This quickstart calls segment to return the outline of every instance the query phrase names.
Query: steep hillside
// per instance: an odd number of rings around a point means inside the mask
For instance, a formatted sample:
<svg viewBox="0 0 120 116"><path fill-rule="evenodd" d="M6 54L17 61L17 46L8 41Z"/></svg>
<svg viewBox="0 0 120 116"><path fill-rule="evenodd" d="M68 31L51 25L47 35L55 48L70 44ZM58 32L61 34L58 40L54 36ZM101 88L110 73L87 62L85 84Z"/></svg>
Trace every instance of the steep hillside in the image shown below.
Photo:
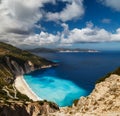
<svg viewBox="0 0 120 116"><path fill-rule="evenodd" d="M37 69L39 69L43 66L51 65L55 65L53 63L45 59L34 55L26 51L24 51L15 47L11 46L11 45L0 42L0 89L2 90L5 85L6 87L7 85L7 88L12 90L13 87L10 86L13 84L15 77L16 76L20 75L33 71ZM4 92L2 91L0 93L1 97ZM5 96L4 97L5 99Z"/></svg>
<svg viewBox="0 0 120 116"><path fill-rule="evenodd" d="M27 97L27 96L22 94L18 91L16 89L14 85L14 81L16 77L16 76L25 74L30 72L41 68L42 67L51 66L55 66L55 64L50 61L47 60L41 57L36 56L28 52L17 48L8 44L7 44L0 42L0 115L4 114L6 116L4 113L6 113L1 111L5 110L6 111L7 109L11 111L12 110L12 106L11 104L17 105L17 103L19 103L18 105L21 109L23 108L25 111L27 110L22 107L28 102L34 102ZM41 105L37 104L38 107L41 107L39 106ZM57 107L54 103L53 106ZM49 104L47 101L46 103L49 105ZM28 107L29 105L29 103L27 103ZM22 104L22 106L19 105L20 104ZM15 111L14 109L13 111ZM9 116L8 114L7 116ZM9 106L11 107L8 107Z"/></svg>
<svg viewBox="0 0 120 116"><path fill-rule="evenodd" d="M104 78L105 79L96 84L94 89L90 95L86 97L82 97L78 100L75 100L75 101L72 107L69 107L61 108L60 111L54 114L49 115L51 116L55 116L53 115L60 116L92 116L120 116L120 75L117 74L120 74L120 68L118 68L118 69L108 75Z"/></svg>

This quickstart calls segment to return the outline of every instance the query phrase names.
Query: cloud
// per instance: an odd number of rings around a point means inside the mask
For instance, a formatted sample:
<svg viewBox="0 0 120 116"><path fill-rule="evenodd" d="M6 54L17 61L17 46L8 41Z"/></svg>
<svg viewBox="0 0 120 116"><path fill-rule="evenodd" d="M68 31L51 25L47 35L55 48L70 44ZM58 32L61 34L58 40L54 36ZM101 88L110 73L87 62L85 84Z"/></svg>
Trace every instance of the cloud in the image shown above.
<svg viewBox="0 0 120 116"><path fill-rule="evenodd" d="M18 44L18 42L22 43L27 38L29 38L34 35L35 38L39 36L33 32L33 28L37 28L41 30L46 30L40 24L38 25L35 24L39 21L39 22L43 19L44 19L47 13L44 9L45 4L48 3L56 4L57 0L28 0L30 1L24 0L0 0L0 38L1 41L6 41L14 44ZM83 2L83 0L62 0L62 2L66 2L67 4L65 8L62 9L64 10L60 12L60 19L58 17L58 20L62 20L65 21L70 20L76 18L80 16L84 13ZM49 34L49 37L47 33L47 38L53 37L53 38L55 37L51 35L53 34ZM55 14L51 13L51 16ZM41 33L40 36L40 41L41 39ZM54 18L50 20L54 20ZM41 43L43 43L42 41ZM58 14L59 16L59 13ZM45 40L46 42L46 39Z"/></svg>
<svg viewBox="0 0 120 116"><path fill-rule="evenodd" d="M120 41L120 28L117 29L115 34L111 34L111 41Z"/></svg>
<svg viewBox="0 0 120 116"><path fill-rule="evenodd" d="M66 44L71 45L69 44L73 45L73 44L85 42L85 43L89 42L87 43L91 42L89 43L94 42L92 43L97 42L108 42L119 41L120 43L120 28L116 29L116 32L114 33L112 33L108 31L103 28L98 28L97 26L93 26L95 25L90 21L88 22L86 22L86 27L79 29L80 28L75 28L71 30L70 31L68 26L63 26L65 31L64 31L59 35L61 35L60 44L63 45L61 44L66 45L64 44L68 45ZM67 36L63 36L65 35L65 32L67 32ZM66 30L67 29L69 30Z"/></svg>
<svg viewBox="0 0 120 116"><path fill-rule="evenodd" d="M56 0L29 0L29 2L25 0L1 0L0 7L0 23L1 27L0 29L0 33L7 32L8 32L8 33L13 31L14 34L14 30L19 30L15 32L19 32L20 29L21 31L22 29L23 33L29 31L33 28L35 23L41 19L42 19L43 16L41 8L42 8L45 3L52 2L52 3Z"/></svg>
<svg viewBox="0 0 120 116"><path fill-rule="evenodd" d="M120 28L117 29L115 33L108 32L108 31L102 28L97 28L99 27L93 26L95 25L91 23L93 22L87 22L86 25L86 27L79 29L80 28L75 28L71 30L70 30L68 25L65 23L61 24L62 28L63 26L63 31L61 32L56 33L58 34L53 34L46 32L43 31L38 34L34 34L34 33L29 35L25 34L25 35L13 35L12 33L2 37L6 37L2 39L7 41L5 42L8 42L10 37L11 38L13 39L10 39L10 43L11 43L19 47L24 48L34 48L42 46L45 47L66 46L74 45L80 43L86 43L103 42L107 42L120 41ZM9 36L9 38L5 38Z"/></svg>
<svg viewBox="0 0 120 116"><path fill-rule="evenodd" d="M60 40L59 34L55 35L45 32L41 31L43 32L40 32L40 34L34 34L24 39L24 41L22 41L21 45L25 43L27 43L25 44L29 46L27 47L35 47L42 46L46 47L50 45L52 46L53 44L55 46L56 43L58 46L59 38Z"/></svg>
<svg viewBox="0 0 120 116"><path fill-rule="evenodd" d="M69 33L67 37L66 38L62 38L61 41L61 43L71 44L75 43L88 42L100 42L111 41L110 38L110 33L104 29L96 28L98 27L93 27L93 25L90 21L90 23L87 23L85 28L80 29L76 28L72 30L69 30Z"/></svg>
<svg viewBox="0 0 120 116"><path fill-rule="evenodd" d="M77 18L81 17L84 13L83 0L63 0L64 2L67 1L68 2L65 8L60 12L54 12L56 13L48 12L46 15L47 19L50 21L55 21L59 20L64 22Z"/></svg>
<svg viewBox="0 0 120 116"><path fill-rule="evenodd" d="M109 19L105 18L104 20L103 18L101 22L107 24L111 23L111 19Z"/></svg>
<svg viewBox="0 0 120 116"><path fill-rule="evenodd" d="M91 28L95 25L90 21L89 21L87 22L86 23L86 27Z"/></svg>
<svg viewBox="0 0 120 116"><path fill-rule="evenodd" d="M69 34L69 27L66 23L62 23L61 25L63 28L63 32L61 34L61 38L64 38L68 36Z"/></svg>
<svg viewBox="0 0 120 116"><path fill-rule="evenodd" d="M19 0L2 0L2 3L0 5L0 23L1 27L0 29L0 33L7 32L11 32L13 30L19 30L30 31L28 30L32 28L30 27L33 27L34 23L35 22L41 18L42 16L39 12L37 7L34 6L36 5L31 5L31 2L22 1L22 2ZM14 31L13 32L14 34Z"/></svg>
<svg viewBox="0 0 120 116"><path fill-rule="evenodd" d="M107 7L111 7L113 9L117 11L120 11L120 0L97 0L99 1L103 4L107 6Z"/></svg>
<svg viewBox="0 0 120 116"><path fill-rule="evenodd" d="M0 29L0 33L6 33L4 32L11 33L13 30L13 34L15 30L19 30L14 33L21 31L20 30L24 32L29 33L33 27L34 27L36 22L42 20L40 19L44 18L44 14L48 14L44 11L43 7L45 3L51 3L55 4L57 0L29 0L29 2L26 0L1 0L0 5L0 23L1 27ZM82 15L80 14L84 11L82 7L83 5L82 0L72 0L68 2L70 3L68 4L67 4L66 8L63 9L60 14L61 19L65 21L68 20L75 18ZM53 18L50 20L54 20L55 19L55 15L56 14L52 13L49 15ZM69 1L67 0L62 0L65 1ZM58 14L59 16L59 13L55 13ZM18 34L20 34L19 32Z"/></svg>
<svg viewBox="0 0 120 116"><path fill-rule="evenodd" d="M86 27L79 29L80 28L75 28L71 30L69 30L69 26L65 23L61 24L62 28L63 26L63 30L60 34L60 32L55 35L50 33L44 32L39 33L41 34L35 34L25 38L24 41L20 44L23 45L21 44L27 43L27 45L31 47L31 46L34 47L43 46L45 47L50 46L54 47L52 46L68 46L80 43L87 43L91 42L89 43L100 42L105 42L120 41L120 28L117 29L115 33L108 32L108 31L102 28L97 28L99 27L93 26L95 25L91 23L93 22L87 22L86 25Z"/></svg>
<svg viewBox="0 0 120 116"><path fill-rule="evenodd" d="M84 11L83 0L62 0L62 1L67 3L65 9L64 7L62 11L53 13L52 12L48 12L48 13L43 9L45 4L48 3L56 4L57 0L29 0L29 2L26 0L1 0L0 5L0 41L4 41L23 48L28 47L35 47L44 46L44 47L48 46L67 45L71 45L82 42L95 42L116 41L120 41L120 29L118 28L115 33L108 32L107 30L103 29L97 27L91 22L90 21L86 23L86 27L80 29L80 28L69 29L69 25L64 22L71 20L81 17L84 13ZM36 22L41 21L41 19L47 18L45 17L46 15L48 20L56 20L61 22L61 27L63 27L63 31L56 34L45 32L45 29L40 24L36 26ZM44 31L42 31L38 34L34 33L33 30L34 26Z"/></svg>

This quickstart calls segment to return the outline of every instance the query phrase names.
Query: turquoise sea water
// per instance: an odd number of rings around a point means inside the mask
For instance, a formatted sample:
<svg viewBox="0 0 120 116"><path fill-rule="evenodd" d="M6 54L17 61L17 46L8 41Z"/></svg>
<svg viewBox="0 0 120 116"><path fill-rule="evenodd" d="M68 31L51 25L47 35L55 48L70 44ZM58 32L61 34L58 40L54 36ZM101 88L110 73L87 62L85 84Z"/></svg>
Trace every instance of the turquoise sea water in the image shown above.
<svg viewBox="0 0 120 116"><path fill-rule="evenodd" d="M82 88L78 87L76 84L69 80L61 79L55 74L54 68L52 68L50 69L39 71L41 72L43 71L43 73L41 74L37 71L33 73L37 73L37 75L32 74L30 75L26 75L24 76L26 81L27 81L28 84L29 82L29 86L33 88L32 89L40 98L55 102L56 103L60 106L68 106L72 104L75 99L80 97L82 95L86 95L87 91Z"/></svg>
<svg viewBox="0 0 120 116"><path fill-rule="evenodd" d="M55 102L56 103L60 106L67 106L72 105L72 101L73 103L74 99L78 99L81 96L85 96L89 94L92 90L94 87L96 80L97 80L101 77L102 77L109 72L113 71L115 69L120 66L120 61L119 63L120 57L120 52L102 52L98 53L55 53L37 54L55 62L58 62L60 66L47 69L38 70L29 74L23 76L28 84L31 88L40 98Z"/></svg>

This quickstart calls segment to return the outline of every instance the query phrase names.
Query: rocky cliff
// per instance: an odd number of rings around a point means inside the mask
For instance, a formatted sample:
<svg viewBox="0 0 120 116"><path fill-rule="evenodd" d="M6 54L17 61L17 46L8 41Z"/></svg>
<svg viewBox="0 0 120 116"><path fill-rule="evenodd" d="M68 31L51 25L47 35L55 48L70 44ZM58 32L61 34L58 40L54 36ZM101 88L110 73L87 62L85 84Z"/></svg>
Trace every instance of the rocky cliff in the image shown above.
<svg viewBox="0 0 120 116"><path fill-rule="evenodd" d="M60 109L59 108L55 103L45 101L41 102L34 102L27 97L27 96L22 94L18 91L16 89L14 85L14 81L16 77L16 76L25 74L38 69L45 67L55 66L56 64L41 57L36 56L28 52L17 48L8 44L7 44L0 42L0 116L35 116L45 114L45 115L49 113L49 112L53 112Z"/></svg>
<svg viewBox="0 0 120 116"><path fill-rule="evenodd" d="M70 107L60 108L55 104L51 102L45 101L34 102L27 97L27 96L23 95L19 92L18 92L14 86L14 80L17 75L19 75L30 72L37 69L41 68L49 67L55 64L43 58L41 58L30 53L26 51L21 50L10 45L2 43L0 43L0 116L41 116L39 115L46 116L120 116L120 68L119 68L113 72L110 73L103 78L100 79L95 86L95 88L90 95L86 97L82 97L78 100L75 100L74 104Z"/></svg>
<svg viewBox="0 0 120 116"><path fill-rule="evenodd" d="M59 110L58 106L55 104L51 102L44 101L34 102L28 102L18 101L14 101L10 100L8 103L8 101L4 102L0 102L0 116L42 116L40 115L44 116L48 116L50 112L51 113L52 113L58 110Z"/></svg>
<svg viewBox="0 0 120 116"><path fill-rule="evenodd" d="M53 115L60 116L120 116L120 76L115 74L112 74L106 78L105 79L105 80L101 82L96 84L95 87L95 88L90 95L86 97L82 97L78 100L76 100L72 107L61 108L59 112L55 113L54 115L52 114L49 116L55 116Z"/></svg>
<svg viewBox="0 0 120 116"><path fill-rule="evenodd" d="M45 66L50 65L55 65L52 62L45 59L41 57L36 56L28 52L17 48L8 44L7 44L0 42L0 65L1 69L5 69L7 70L5 71L13 74L11 75L17 76L15 75L19 75L30 72L31 71L38 69L45 65ZM5 70L2 72L4 73Z"/></svg>

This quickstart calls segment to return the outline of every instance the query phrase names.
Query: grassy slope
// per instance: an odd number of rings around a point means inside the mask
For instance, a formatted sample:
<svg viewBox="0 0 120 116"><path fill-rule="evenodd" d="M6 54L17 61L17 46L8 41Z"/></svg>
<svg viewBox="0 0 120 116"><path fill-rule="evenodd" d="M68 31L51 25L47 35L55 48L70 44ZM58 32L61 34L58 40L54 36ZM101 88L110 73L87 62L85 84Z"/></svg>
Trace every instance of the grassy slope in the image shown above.
<svg viewBox="0 0 120 116"><path fill-rule="evenodd" d="M39 66L50 64L51 62L46 60L46 59L36 56L26 51L24 51L13 46L8 44L6 44L2 42L0 42L0 99L10 99L6 96L6 92L1 89L5 86L6 86L10 89L12 90L10 91L9 91L12 95L13 93L13 89L12 84L14 81L14 77L15 79L14 75L9 68L7 64L4 60L5 57L9 57L16 61L17 63L22 65L23 64L27 61L31 61L34 65L36 67L41 67ZM17 97L18 97L22 100L28 100L28 96L27 98L26 96L21 94L18 91Z"/></svg>
<svg viewBox="0 0 120 116"><path fill-rule="evenodd" d="M30 53L31 52L24 51L15 47L14 47L11 45L0 42L0 56L7 56L5 55L10 56L17 58L19 60L27 61L28 60L32 61L32 63L34 63L36 65L43 65L49 63L46 59L36 56Z"/></svg>

